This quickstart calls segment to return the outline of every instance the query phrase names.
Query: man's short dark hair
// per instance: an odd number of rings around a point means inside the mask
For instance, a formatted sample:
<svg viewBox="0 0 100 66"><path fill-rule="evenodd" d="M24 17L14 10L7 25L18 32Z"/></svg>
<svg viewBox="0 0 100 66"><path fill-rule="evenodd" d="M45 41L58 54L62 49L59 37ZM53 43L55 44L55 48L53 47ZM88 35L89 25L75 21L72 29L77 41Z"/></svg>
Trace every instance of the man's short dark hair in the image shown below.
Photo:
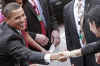
<svg viewBox="0 0 100 66"><path fill-rule="evenodd" d="M17 9L20 8L20 5L15 2L10 2L12 3L8 3L4 8L3 11L2 11L5 17L9 18L10 14L12 11Z"/></svg>
<svg viewBox="0 0 100 66"><path fill-rule="evenodd" d="M89 11L87 15L88 15L88 18L90 21L91 22L95 21L96 27L100 27L100 5L98 5L96 6Z"/></svg>

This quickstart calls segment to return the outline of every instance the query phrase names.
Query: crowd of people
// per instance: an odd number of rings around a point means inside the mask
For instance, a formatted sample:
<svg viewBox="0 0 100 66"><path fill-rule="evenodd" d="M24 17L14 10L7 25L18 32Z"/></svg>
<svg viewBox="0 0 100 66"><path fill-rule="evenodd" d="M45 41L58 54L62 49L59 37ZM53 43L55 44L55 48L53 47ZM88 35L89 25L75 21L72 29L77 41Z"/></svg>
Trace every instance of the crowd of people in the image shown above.
<svg viewBox="0 0 100 66"><path fill-rule="evenodd" d="M99 41L100 35L100 10L100 1L98 0L71 0L73 1L68 0L68 2L63 0L62 1L58 0L59 1L51 0L2 0L2 10L0 13L0 58L0 66L35 66L35 64L42 64L47 65L53 61L58 61L63 62L70 58L72 66L99 66L99 60L95 60L95 53L96 53L100 52L100 46L99 48L100 43L100 39ZM57 53L53 53L54 49L59 45L61 39L60 38L59 30L58 28L60 23L59 22L59 21L63 23L64 24L66 41L67 49L69 50L62 51ZM61 11L62 16L57 16L57 13L55 13L57 8L61 8L62 9ZM56 8L53 6L64 3L62 8L60 6ZM57 17L61 17L62 18L59 18Z"/></svg>

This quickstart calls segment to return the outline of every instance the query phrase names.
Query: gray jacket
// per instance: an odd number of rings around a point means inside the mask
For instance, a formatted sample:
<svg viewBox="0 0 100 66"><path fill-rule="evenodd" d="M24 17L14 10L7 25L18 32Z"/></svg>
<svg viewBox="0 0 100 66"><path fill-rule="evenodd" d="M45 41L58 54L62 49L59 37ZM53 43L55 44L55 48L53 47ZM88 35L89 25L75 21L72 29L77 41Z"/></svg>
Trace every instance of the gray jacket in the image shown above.
<svg viewBox="0 0 100 66"><path fill-rule="evenodd" d="M49 64L45 62L44 58L44 54L42 53L32 51L29 49L25 47L25 43L23 39L23 36L19 33L16 31L17 30L11 27L7 24L5 22L1 24L0 25L0 38L1 36L0 41L0 66L14 66L18 64L18 65L23 66L28 66L28 64L29 62L34 63L45 64Z"/></svg>

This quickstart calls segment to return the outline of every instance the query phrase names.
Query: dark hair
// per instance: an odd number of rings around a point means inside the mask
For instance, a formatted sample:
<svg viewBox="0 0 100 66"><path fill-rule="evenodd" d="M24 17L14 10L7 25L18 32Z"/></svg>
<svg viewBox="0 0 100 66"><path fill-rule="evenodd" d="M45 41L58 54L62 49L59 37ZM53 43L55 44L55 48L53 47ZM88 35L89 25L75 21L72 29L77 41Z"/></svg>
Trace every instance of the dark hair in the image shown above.
<svg viewBox="0 0 100 66"><path fill-rule="evenodd" d="M89 11L87 15L88 15L88 18L90 21L91 22L95 21L96 27L100 27L100 5L98 5L96 6Z"/></svg>
<svg viewBox="0 0 100 66"><path fill-rule="evenodd" d="M11 2L16 2L16 0L2 0L3 3L3 7L7 6L5 5Z"/></svg>
<svg viewBox="0 0 100 66"><path fill-rule="evenodd" d="M4 16L8 18L10 15L10 14L12 11L17 9L20 8L20 5L15 2L10 2L12 3L8 3L4 8L2 11L4 15Z"/></svg>

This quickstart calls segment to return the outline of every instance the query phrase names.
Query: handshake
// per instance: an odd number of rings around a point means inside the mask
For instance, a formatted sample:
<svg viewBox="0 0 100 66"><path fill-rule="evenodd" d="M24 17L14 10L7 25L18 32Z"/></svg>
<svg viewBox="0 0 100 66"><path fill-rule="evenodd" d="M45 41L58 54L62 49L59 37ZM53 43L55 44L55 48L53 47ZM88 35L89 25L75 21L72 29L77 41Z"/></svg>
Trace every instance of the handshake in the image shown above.
<svg viewBox="0 0 100 66"><path fill-rule="evenodd" d="M68 51L64 51L56 53L52 53L50 57L51 60L56 60L62 62L66 61L68 58L74 57L78 57L82 55L81 53L81 49L77 49L79 50Z"/></svg>

